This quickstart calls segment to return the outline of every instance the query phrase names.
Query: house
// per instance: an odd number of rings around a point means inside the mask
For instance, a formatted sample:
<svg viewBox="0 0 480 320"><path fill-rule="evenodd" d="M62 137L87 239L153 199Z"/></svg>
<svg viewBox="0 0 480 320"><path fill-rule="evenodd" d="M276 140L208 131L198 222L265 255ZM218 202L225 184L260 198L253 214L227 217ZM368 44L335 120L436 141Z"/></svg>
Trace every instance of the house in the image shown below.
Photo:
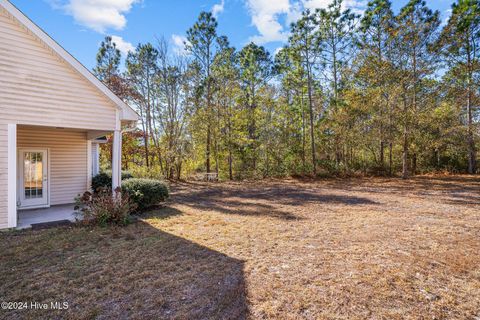
<svg viewBox="0 0 480 320"><path fill-rule="evenodd" d="M72 56L7 0L0 0L0 229L15 228L21 216L33 211L47 222L52 212L59 213L59 208L64 208L71 214L75 197L89 188L92 175L99 167L94 165L98 154L98 138L113 133L112 182L114 188L121 184L121 158L122 130L136 126L137 113L115 95Z"/></svg>

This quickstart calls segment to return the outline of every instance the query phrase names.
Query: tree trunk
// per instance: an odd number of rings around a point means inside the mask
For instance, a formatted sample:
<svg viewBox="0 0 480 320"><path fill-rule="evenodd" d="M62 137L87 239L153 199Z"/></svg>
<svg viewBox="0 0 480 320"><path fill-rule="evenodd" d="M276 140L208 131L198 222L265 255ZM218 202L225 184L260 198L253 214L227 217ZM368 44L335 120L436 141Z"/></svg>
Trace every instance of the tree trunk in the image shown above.
<svg viewBox="0 0 480 320"><path fill-rule="evenodd" d="M393 144L391 141L389 144L389 176L392 176L393 168L393 153L392 155Z"/></svg>
<svg viewBox="0 0 480 320"><path fill-rule="evenodd" d="M214 139L215 139L214 143L215 159L215 171L217 174L218 177L219 169L219 158L218 145L218 141L216 135L215 135Z"/></svg>
<svg viewBox="0 0 480 320"><path fill-rule="evenodd" d="M303 87L302 90L300 94L301 102L302 122L302 172L305 173L306 165L306 127L305 112L303 104Z"/></svg>
<svg viewBox="0 0 480 320"><path fill-rule="evenodd" d="M232 180L233 180L233 176L232 163L232 153L230 149L229 151L228 161L229 165L229 179Z"/></svg>
<svg viewBox="0 0 480 320"><path fill-rule="evenodd" d="M379 155L381 170L382 168L382 173L384 170L384 166L385 158L384 151L385 145L383 137L383 134L381 134L380 143L380 155Z"/></svg>
<svg viewBox="0 0 480 320"><path fill-rule="evenodd" d="M142 118L142 129L144 134L143 135L144 144L145 154L146 167L148 168L150 167L149 158L149 149L148 145L149 145L148 133L144 122Z"/></svg>
<svg viewBox="0 0 480 320"><path fill-rule="evenodd" d="M211 130L210 123L208 123L207 126L206 148L206 167L207 173L210 173L211 171L210 155L211 149Z"/></svg>
<svg viewBox="0 0 480 320"><path fill-rule="evenodd" d="M468 125L467 138L469 158L468 165L468 174L475 174L477 169L476 166L476 151L474 137L473 121L472 102L471 78L470 73L469 75L467 93L467 117Z"/></svg>
<svg viewBox="0 0 480 320"><path fill-rule="evenodd" d="M408 126L404 125L403 142L402 164L402 178L404 179L408 178L408 138L407 127Z"/></svg>
<svg viewBox="0 0 480 320"><path fill-rule="evenodd" d="M306 56L307 60L307 85L308 95L310 123L310 131L311 145L312 159L313 173L316 177L317 172L316 167L316 152L315 148L314 125L313 103L312 90L312 78L311 69L308 52L309 49L307 48Z"/></svg>
<svg viewBox="0 0 480 320"><path fill-rule="evenodd" d="M310 125L311 146L312 152L312 156L313 174L315 175L317 174L316 165L316 152L315 147L314 126L314 122L312 94L311 81L310 77L310 73L309 71L308 89L309 105Z"/></svg>
<svg viewBox="0 0 480 320"><path fill-rule="evenodd" d="M417 154L415 151L412 156L412 171L411 169L412 175L415 175L417 170Z"/></svg>

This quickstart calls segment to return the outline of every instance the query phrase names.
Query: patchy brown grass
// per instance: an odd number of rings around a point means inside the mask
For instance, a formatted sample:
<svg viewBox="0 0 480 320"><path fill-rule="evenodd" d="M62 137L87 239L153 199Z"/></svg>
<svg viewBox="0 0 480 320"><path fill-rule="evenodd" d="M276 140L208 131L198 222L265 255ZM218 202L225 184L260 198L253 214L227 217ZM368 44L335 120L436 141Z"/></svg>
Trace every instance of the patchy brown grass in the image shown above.
<svg viewBox="0 0 480 320"><path fill-rule="evenodd" d="M406 181L380 178L318 181L276 180L256 182L210 184L206 183L185 183L172 186L173 197L168 206L151 213L141 221L125 228L75 228L0 234L0 297L5 301L69 301L68 311L32 311L0 312L4 318L120 318L235 319L240 318L275 319L475 319L480 315L480 180L475 177L448 177L420 177Z"/></svg>

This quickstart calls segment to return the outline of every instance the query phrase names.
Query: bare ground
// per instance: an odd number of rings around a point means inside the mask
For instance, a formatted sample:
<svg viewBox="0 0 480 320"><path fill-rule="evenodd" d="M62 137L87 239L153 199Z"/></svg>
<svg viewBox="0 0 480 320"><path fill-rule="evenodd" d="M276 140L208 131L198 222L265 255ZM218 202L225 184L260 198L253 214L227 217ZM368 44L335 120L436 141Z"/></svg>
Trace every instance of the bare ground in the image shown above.
<svg viewBox="0 0 480 320"><path fill-rule="evenodd" d="M69 310L56 312L35 310L0 311L3 318L112 318L239 319L480 319L480 179L468 176L420 177L407 181L380 178L318 181L275 180L235 183L185 183L172 186L172 200L163 208L150 213L139 222L124 228L70 228L0 234L0 296L2 301L69 301Z"/></svg>

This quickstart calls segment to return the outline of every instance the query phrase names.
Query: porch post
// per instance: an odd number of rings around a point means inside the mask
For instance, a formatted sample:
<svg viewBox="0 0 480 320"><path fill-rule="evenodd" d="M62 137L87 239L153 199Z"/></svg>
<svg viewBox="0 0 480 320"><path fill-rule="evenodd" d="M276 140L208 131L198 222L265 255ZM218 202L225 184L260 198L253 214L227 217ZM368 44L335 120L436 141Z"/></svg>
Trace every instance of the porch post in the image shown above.
<svg viewBox="0 0 480 320"><path fill-rule="evenodd" d="M92 140L87 140L87 190L91 190L92 188L92 175L93 177L92 168Z"/></svg>
<svg viewBox="0 0 480 320"><path fill-rule="evenodd" d="M112 186L113 190L121 186L121 155L122 141L122 137L121 130L115 130L113 135L112 158Z"/></svg>
<svg viewBox="0 0 480 320"><path fill-rule="evenodd" d="M8 210L8 228L15 228L17 225L17 124L8 124L8 145L7 149L8 165L7 169L8 183L8 202L7 206Z"/></svg>

